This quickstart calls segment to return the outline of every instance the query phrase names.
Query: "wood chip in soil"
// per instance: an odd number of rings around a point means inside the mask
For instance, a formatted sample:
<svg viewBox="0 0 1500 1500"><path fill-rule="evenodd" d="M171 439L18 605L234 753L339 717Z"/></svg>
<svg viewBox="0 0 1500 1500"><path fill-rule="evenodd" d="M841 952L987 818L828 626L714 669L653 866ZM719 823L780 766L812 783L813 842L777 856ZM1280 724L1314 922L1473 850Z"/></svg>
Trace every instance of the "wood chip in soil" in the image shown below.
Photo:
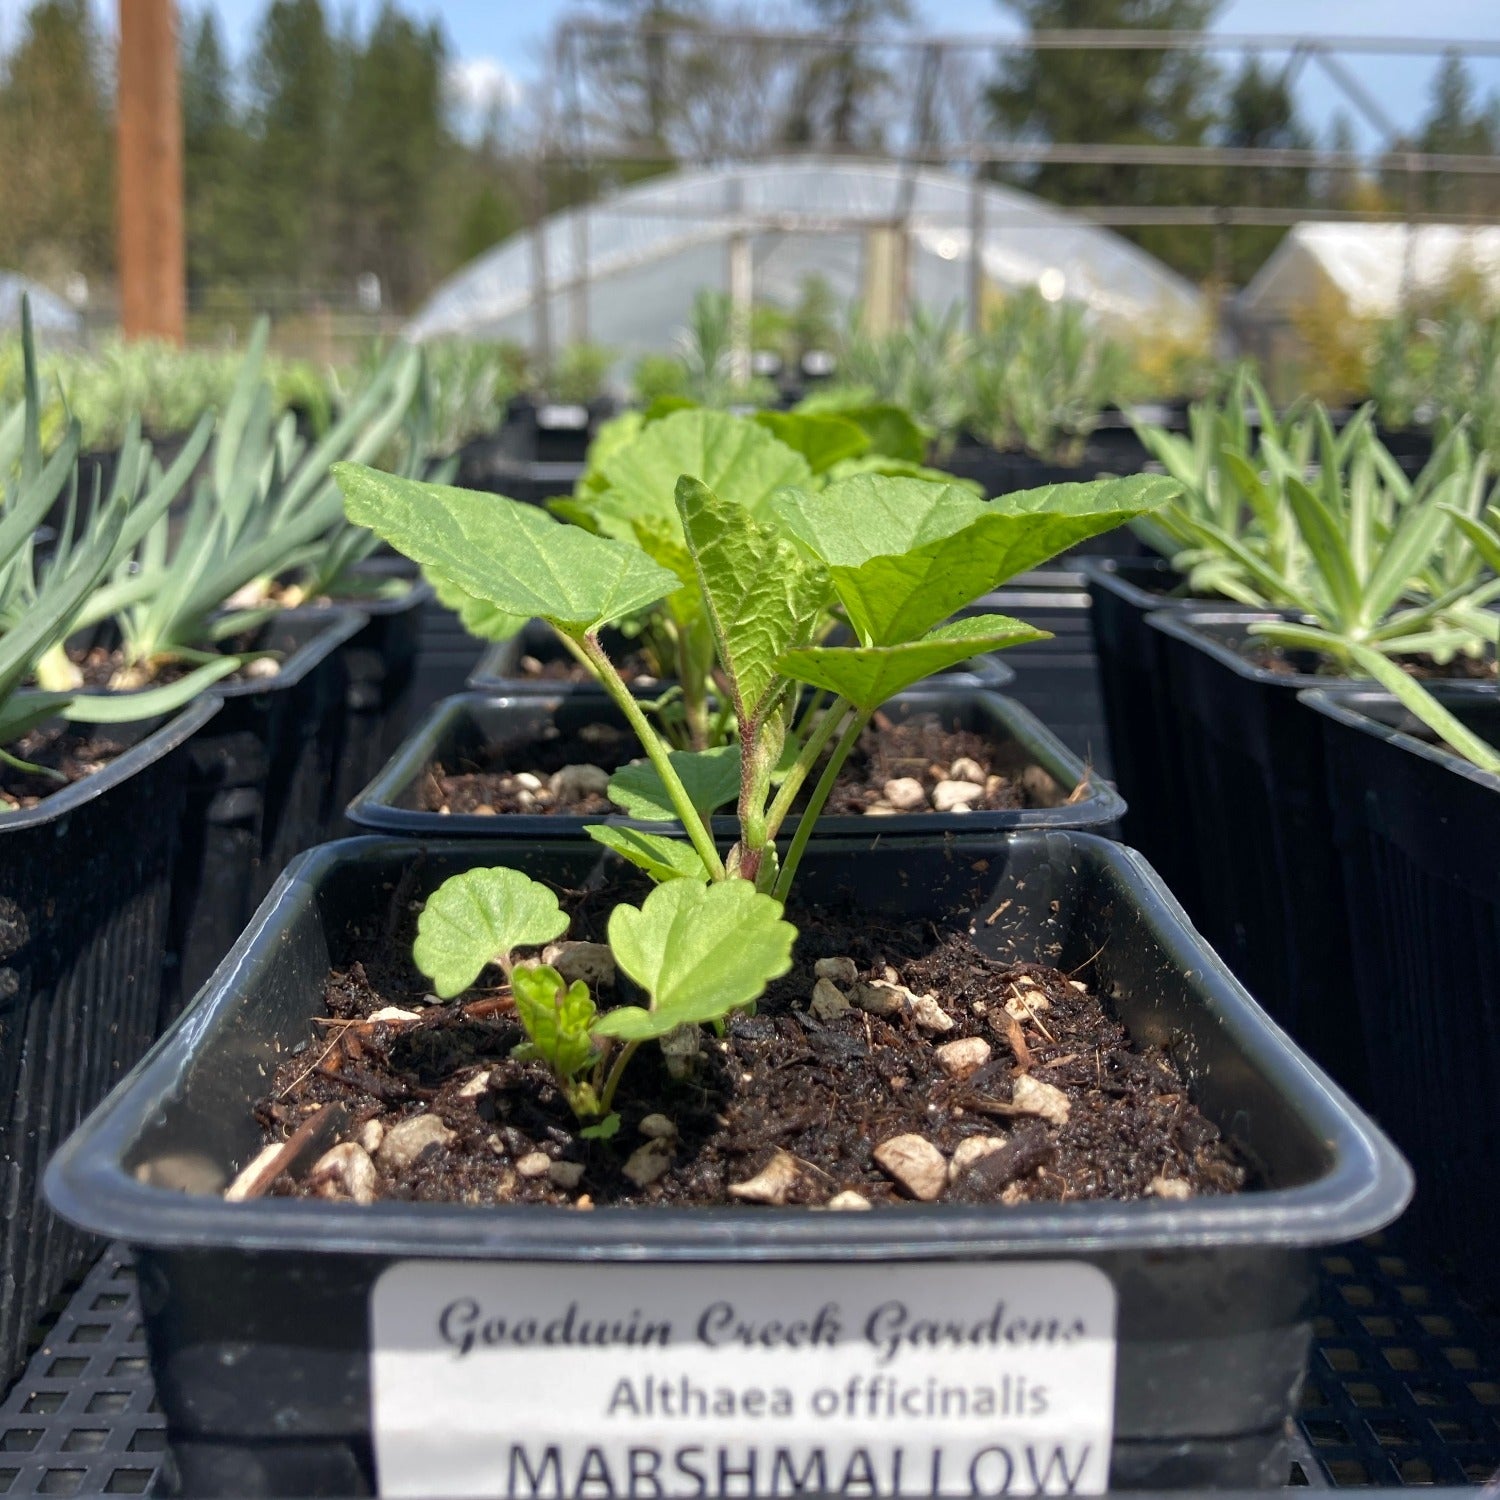
<svg viewBox="0 0 1500 1500"><path fill-rule="evenodd" d="M704 1032L697 1068L674 1080L653 1046L634 1058L616 1101L623 1123L613 1142L587 1142L544 1068L509 1057L522 1036L502 994L480 988L449 1004L434 1004L409 962L411 903L399 904L402 924L389 940L364 941L358 960L328 976L322 1019L278 1067L272 1092L255 1107L267 1144L287 1138L311 1113L333 1102L346 1107L354 1141L423 1114L437 1116L441 1137L405 1169L393 1169L375 1152L378 1197L397 1200L574 1205L723 1205L737 1201L732 1189L772 1169L784 1203L815 1206L852 1191L874 1207L907 1203L912 1199L875 1158L875 1148L897 1136L918 1135L950 1163L965 1141L980 1136L1003 1147L941 1185L941 1202L996 1203L1219 1195L1245 1186L1246 1168L1192 1102L1170 1055L1155 1046L1134 1050L1121 1026L1077 978L1037 964L1003 964L984 955L963 930L888 925L865 916L802 912L795 968L764 995L756 1014L735 1016L722 1040ZM820 1021L809 1012L817 959L847 956L864 982L894 976L913 993L933 995L953 1027L933 1034L902 1016L887 1019L853 1007ZM612 905L642 893L617 888L607 893L560 893L574 917L570 937L598 941ZM661 1124L672 1122L665 1172L645 1186L630 1180L622 1169ZM964 1038L982 1038L991 1051L988 1062L966 1078L944 1071L937 1048ZM1017 1084L1023 1089L1068 1101L1065 1123L1017 1112ZM419 1012L416 1022L358 1024L390 1005ZM272 1191L293 1197L331 1190L282 1176ZM605 1007L624 997L604 992Z"/></svg>

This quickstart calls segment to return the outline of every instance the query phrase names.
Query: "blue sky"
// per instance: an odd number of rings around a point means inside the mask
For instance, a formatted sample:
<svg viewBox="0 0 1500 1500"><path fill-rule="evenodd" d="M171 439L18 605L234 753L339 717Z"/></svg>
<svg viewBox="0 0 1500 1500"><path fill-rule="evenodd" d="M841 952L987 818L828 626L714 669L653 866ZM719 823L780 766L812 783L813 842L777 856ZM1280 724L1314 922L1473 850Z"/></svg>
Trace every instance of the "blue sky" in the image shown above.
<svg viewBox="0 0 1500 1500"><path fill-rule="evenodd" d="M1236 33L1386 36L1500 39L1500 0L1347 0L1228 0L1219 29ZM523 82L537 71L542 44L551 26L566 12L580 8L564 0L402 0L408 12L441 19L456 55L476 79L504 76ZM1402 127L1414 123L1424 111L1434 64L1424 59L1353 57L1346 60L1358 78ZM1017 29L996 0L916 0L916 8L929 29L952 33L993 34ZM1316 67L1305 69L1299 97L1308 119L1322 131L1340 102L1333 87ZM264 0L217 0L217 7L235 51L243 51L253 34ZM28 0L0 0L0 47L13 38ZM1500 90L1500 60L1477 59L1470 64L1482 90ZM378 0L328 0L331 10L352 10L364 22L377 10ZM102 15L112 19L115 0L99 0Z"/></svg>

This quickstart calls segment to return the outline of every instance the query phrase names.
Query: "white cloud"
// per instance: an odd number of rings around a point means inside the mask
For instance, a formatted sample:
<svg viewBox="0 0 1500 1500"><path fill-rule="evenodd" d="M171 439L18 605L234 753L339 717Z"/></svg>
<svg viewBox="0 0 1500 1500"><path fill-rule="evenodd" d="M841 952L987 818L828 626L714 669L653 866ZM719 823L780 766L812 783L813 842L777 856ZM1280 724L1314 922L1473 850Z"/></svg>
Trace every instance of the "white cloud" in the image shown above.
<svg viewBox="0 0 1500 1500"><path fill-rule="evenodd" d="M460 109L478 119L482 119L497 107L508 112L515 109L522 100L523 89L515 75L495 58L486 56L460 58L449 66L448 84Z"/></svg>

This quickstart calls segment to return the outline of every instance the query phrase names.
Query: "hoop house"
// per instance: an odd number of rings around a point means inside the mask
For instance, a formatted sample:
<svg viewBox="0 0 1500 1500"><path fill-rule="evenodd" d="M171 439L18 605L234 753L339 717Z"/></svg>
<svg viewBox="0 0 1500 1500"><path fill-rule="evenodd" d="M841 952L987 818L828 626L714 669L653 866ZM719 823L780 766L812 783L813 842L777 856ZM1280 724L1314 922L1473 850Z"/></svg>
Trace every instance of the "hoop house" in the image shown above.
<svg viewBox="0 0 1500 1500"><path fill-rule="evenodd" d="M909 300L936 309L967 301L976 285L1005 291L1037 285L1049 298L1081 301L1103 318L1190 337L1202 326L1203 302L1192 285L1116 234L1087 224L1023 192L934 170L907 168L893 162L796 157L720 169L684 171L637 184L603 201L549 217L539 232L521 232L488 251L443 284L408 325L416 340L452 335L530 340L538 330L538 301L545 310L547 335L559 342L586 337L628 355L667 348L701 287L729 288L732 261L749 265L755 298L792 306L808 276L821 276L844 305L867 299L873 262L890 260L893 242ZM977 230L978 267L970 263Z"/></svg>

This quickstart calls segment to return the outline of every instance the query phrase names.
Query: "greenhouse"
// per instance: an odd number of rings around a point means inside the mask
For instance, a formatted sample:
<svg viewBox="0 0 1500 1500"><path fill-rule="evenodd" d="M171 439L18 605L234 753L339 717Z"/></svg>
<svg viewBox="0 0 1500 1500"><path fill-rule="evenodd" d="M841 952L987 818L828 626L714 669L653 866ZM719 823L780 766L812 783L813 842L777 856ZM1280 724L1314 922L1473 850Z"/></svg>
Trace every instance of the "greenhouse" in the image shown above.
<svg viewBox="0 0 1500 1500"><path fill-rule="evenodd" d="M1203 298L1191 284L1118 235L1082 222L1022 191L890 162L797 156L708 171L681 172L633 186L584 209L557 214L545 221L541 257L549 328L632 354L669 348L673 329L687 321L695 291L708 286L730 291L732 247L747 244L754 297L791 306L810 275L822 277L844 307L879 299L882 276L900 275L910 302L939 309L967 301L975 284L972 257L977 234L982 288L1003 292L1036 287L1049 299L1080 303L1103 320L1150 325L1169 336L1191 337L1203 324ZM536 234L524 231L497 246L444 282L411 320L407 332L418 341L449 335L529 342L535 334L538 250Z"/></svg>

